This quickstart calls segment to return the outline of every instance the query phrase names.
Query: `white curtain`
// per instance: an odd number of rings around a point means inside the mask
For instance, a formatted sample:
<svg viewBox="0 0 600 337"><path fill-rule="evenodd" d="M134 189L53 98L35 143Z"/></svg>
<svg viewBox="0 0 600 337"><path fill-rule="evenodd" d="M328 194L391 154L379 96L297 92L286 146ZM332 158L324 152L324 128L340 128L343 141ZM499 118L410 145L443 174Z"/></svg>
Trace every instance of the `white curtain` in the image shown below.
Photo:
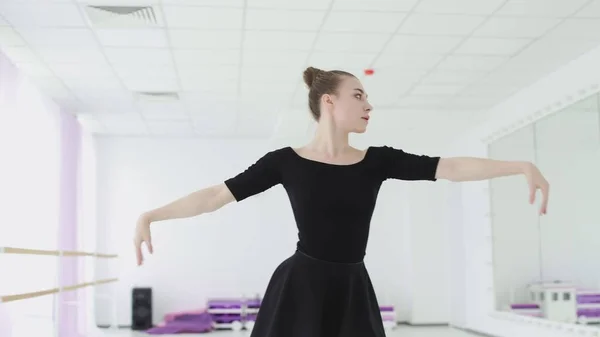
<svg viewBox="0 0 600 337"><path fill-rule="evenodd" d="M44 98L33 85L15 69L0 52L0 247L11 247L41 249L58 249L60 184L60 126L58 106ZM0 295L9 295L49 289L57 287L57 258L52 256L44 256L0 254ZM54 296L44 296L34 299L0 304L0 315L10 315L12 337L51 335L54 325L52 320ZM6 317L0 317L0 322L7 322ZM8 335L0 329L0 333L3 337Z"/></svg>

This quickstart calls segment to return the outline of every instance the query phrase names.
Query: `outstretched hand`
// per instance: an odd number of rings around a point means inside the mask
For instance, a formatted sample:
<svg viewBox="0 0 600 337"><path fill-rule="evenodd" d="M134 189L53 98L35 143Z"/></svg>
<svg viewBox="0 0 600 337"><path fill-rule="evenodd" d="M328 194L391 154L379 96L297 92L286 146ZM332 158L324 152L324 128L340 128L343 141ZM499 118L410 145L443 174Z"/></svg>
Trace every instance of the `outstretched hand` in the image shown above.
<svg viewBox="0 0 600 337"><path fill-rule="evenodd" d="M137 262L138 266L142 264L143 258L141 247L142 247L142 243L146 243L148 250L152 255L153 249L151 241L150 220L146 216L142 215L138 220L136 227L134 241L136 252Z"/></svg>
<svg viewBox="0 0 600 337"><path fill-rule="evenodd" d="M541 215L547 214L547 210L549 191L549 183L543 176L537 167L533 164L528 164L524 170L524 174L528 183L529 187L529 201L532 205L535 201L536 195L537 190L540 189L542 194L542 201L539 213Z"/></svg>

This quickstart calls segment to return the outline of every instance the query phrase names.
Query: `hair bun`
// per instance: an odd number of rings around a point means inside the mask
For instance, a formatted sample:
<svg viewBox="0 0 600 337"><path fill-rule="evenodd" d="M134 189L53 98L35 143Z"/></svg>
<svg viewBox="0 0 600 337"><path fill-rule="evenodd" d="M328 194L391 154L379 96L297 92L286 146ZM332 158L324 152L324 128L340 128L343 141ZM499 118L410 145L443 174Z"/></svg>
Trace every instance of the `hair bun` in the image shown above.
<svg viewBox="0 0 600 337"><path fill-rule="evenodd" d="M310 88L311 88L315 80L323 71L317 68L312 67L308 67L304 72L303 74L303 78L306 85Z"/></svg>

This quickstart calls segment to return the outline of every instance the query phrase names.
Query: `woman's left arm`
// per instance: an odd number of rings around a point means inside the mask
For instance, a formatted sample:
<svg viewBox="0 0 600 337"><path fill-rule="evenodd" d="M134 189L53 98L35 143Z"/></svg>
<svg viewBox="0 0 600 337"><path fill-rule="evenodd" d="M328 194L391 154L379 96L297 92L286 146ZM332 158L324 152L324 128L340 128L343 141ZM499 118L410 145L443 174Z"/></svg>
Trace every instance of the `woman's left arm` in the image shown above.
<svg viewBox="0 0 600 337"><path fill-rule="evenodd" d="M449 158L441 158L438 164L436 175L436 179L443 179L455 182L474 181L486 180L499 177L523 174L528 182L530 195L529 198L530 203L534 202L537 189L541 190L543 199L539 214L546 214L548 201L549 184L535 165L531 162L519 161L504 161L481 158L467 157L451 157Z"/></svg>

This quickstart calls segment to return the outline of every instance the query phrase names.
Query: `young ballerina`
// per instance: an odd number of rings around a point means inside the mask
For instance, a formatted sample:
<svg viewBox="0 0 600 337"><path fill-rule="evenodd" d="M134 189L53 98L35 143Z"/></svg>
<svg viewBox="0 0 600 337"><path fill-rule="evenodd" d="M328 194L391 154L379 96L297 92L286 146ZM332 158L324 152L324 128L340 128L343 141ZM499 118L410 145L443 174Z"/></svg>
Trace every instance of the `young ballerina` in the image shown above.
<svg viewBox="0 0 600 337"><path fill-rule="evenodd" d="M546 214L549 185L533 163L466 157L444 158L413 154L387 146L369 147L365 151L349 146L348 136L350 132L362 133L366 130L372 109L365 90L359 80L351 74L341 71L324 71L310 67L304 71L304 79L309 89L308 99L310 111L318 124L316 135L310 143L300 148L285 147L268 152L244 171L220 184L200 190L164 206L141 215L136 226L135 244L138 265L142 263L141 245L146 242L149 252L153 252L150 231L151 223L164 220L191 217L215 211L234 201L239 202L279 184L284 187L289 197L299 232L299 238L295 252L276 268L267 287L251 337L385 337L382 319L373 287L363 260L368 238L371 218L380 187L386 179L472 181L519 174L524 175L530 187L530 202L533 203L536 191L541 188L543 198L540 214Z"/></svg>

